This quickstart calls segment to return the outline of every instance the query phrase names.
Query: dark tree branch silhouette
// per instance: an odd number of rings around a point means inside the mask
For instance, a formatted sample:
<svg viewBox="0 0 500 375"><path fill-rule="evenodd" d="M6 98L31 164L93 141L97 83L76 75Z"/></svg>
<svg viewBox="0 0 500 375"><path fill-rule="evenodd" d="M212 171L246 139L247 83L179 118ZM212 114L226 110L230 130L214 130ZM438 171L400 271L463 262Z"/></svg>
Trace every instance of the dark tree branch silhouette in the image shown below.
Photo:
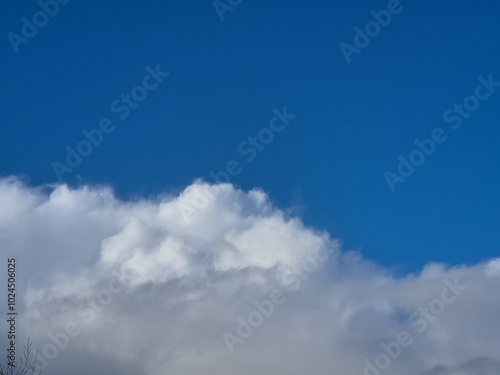
<svg viewBox="0 0 500 375"><path fill-rule="evenodd" d="M29 340L24 348L23 356L19 358L19 364L15 367L9 366L7 363L6 367L0 364L0 375L37 375L41 374L41 371L37 372L36 367L37 354L36 352L32 358L32 345Z"/></svg>

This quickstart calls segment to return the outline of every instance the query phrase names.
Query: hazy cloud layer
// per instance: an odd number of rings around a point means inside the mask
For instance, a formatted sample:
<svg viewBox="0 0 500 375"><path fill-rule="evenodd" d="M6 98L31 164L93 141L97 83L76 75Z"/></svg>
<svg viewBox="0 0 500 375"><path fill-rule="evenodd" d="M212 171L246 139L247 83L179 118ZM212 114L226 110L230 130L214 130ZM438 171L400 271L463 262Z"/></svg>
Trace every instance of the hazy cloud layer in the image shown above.
<svg viewBox="0 0 500 375"><path fill-rule="evenodd" d="M499 374L500 259L486 260L479 265L450 267L429 263L421 272L398 278L354 252L342 250L339 242L327 234L304 226L301 221L274 208L265 193L259 190L243 192L227 184L212 186L197 181L179 195L133 202L116 200L111 189L103 187L84 187L74 191L64 186L28 188L15 178L0 179L0 227L2 256L17 256L19 304L18 328L24 337L30 336L40 353L45 374L219 374L327 374L340 375L363 374L488 375ZM6 293L3 287L0 296L6 302ZM8 327L2 319L2 331Z"/></svg>

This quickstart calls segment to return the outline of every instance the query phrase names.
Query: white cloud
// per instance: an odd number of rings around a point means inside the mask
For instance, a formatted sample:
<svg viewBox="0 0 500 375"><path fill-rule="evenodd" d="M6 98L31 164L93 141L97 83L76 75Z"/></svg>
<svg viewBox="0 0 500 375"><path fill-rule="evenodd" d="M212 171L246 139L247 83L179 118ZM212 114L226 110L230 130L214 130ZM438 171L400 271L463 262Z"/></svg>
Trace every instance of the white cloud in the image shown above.
<svg viewBox="0 0 500 375"><path fill-rule="evenodd" d="M0 179L0 226L2 254L17 257L18 271L19 329L23 336L30 336L45 359L47 374L160 374L331 374L335 375L376 374L498 374L500 268L496 259L473 266L446 267L440 264L429 264L419 273L396 279L389 271L361 257L359 253L340 250L339 242L274 208L263 191L242 192L227 184L213 186L197 181L178 196L134 202L123 202L116 199L108 187L88 187L72 190L63 185L50 188L29 188L14 178ZM184 220L185 210L210 189L211 195L191 221ZM225 331L238 339L231 353L223 338ZM52 342L49 335L63 347L52 360ZM245 339L237 335L243 325L252 332ZM247 326L253 319L261 319L257 327ZM64 331L74 334L66 340ZM3 287L0 296L5 301L5 291Z"/></svg>

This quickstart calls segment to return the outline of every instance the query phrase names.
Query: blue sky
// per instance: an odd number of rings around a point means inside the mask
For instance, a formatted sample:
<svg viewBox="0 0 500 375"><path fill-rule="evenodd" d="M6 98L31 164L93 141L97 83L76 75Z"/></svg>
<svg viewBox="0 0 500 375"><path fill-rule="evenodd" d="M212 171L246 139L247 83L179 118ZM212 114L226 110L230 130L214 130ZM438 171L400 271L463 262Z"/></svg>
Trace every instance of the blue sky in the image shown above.
<svg viewBox="0 0 500 375"><path fill-rule="evenodd" d="M209 173L223 170L230 159L240 162L241 172L230 181L246 191L259 186L283 209L293 208L306 224L322 229L343 240L346 248L359 250L377 263L406 272L420 269L429 261L472 264L498 255L500 209L497 188L499 184L500 88L491 93L455 131L442 117L446 111L475 93L479 76L500 82L498 1L476 3L401 1L399 11L379 34L348 63L339 46L343 42L354 45L355 27L362 29L374 18L369 12L387 9L386 1L257 2L246 0L220 18L211 2L109 1L97 4L74 1L59 5L59 11L25 44L19 44L17 54L8 39L8 33L21 34L22 16L32 21L40 6L35 2L2 1L0 20L2 36L0 175L21 175L32 185L59 182L51 163L65 161L67 145L73 148L83 139L82 130L96 129L103 118L111 119L115 127L72 172L62 175L68 185L103 184L112 186L123 200L181 191L197 177L212 182ZM429 138L435 128L442 128L446 137L414 172L392 191L383 175L387 171L397 173L400 155L407 159L416 146L413 140ZM123 121L110 108L111 103L142 83L148 67L157 68L170 73ZM269 125L274 109L284 110L297 116L248 163L237 146Z"/></svg>
<svg viewBox="0 0 500 375"><path fill-rule="evenodd" d="M498 375L500 371L499 341L500 287L499 227L500 55L497 51L499 2L490 0L477 3L408 1L296 1L208 0L203 2L34 0L20 2L0 0L0 65L0 251L15 269L17 356L29 336L40 355L35 366L48 374L192 374L319 374ZM4 332L12 332L12 323L0 318L0 353L14 353ZM0 300L7 301L13 292L1 287ZM14 278L2 265L0 279Z"/></svg>

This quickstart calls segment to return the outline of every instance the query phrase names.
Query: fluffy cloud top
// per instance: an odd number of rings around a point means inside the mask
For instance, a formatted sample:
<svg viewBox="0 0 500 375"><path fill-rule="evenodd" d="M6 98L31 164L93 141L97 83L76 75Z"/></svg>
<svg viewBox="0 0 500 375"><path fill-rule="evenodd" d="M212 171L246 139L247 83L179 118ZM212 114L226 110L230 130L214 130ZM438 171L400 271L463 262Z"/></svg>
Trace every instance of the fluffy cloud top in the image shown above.
<svg viewBox="0 0 500 375"><path fill-rule="evenodd" d="M423 374L428 375L499 374L500 260L496 258L474 266L449 267L439 264L428 264L421 272L398 278L354 252L342 250L339 242L325 233L304 226L299 218L292 217L273 207L265 193L257 189L245 193L228 184L212 185L197 181L179 195L132 202L118 201L110 188L86 186L73 191L64 185L31 189L15 178L0 179L0 244L4 258L15 256L18 270L18 331L21 335L18 345L29 335L39 351L40 364L46 374L219 374L331 374L336 375ZM7 294L3 287L0 296L4 302ZM8 330L4 319L0 328Z"/></svg>

